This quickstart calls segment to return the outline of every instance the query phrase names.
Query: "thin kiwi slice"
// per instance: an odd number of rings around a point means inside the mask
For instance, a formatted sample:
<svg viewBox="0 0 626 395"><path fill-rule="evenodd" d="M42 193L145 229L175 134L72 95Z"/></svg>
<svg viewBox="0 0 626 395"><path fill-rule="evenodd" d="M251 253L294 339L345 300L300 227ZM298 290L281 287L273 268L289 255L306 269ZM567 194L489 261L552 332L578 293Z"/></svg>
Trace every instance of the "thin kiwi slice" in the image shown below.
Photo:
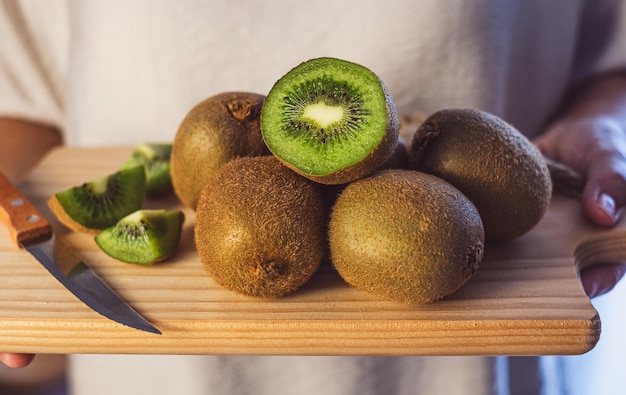
<svg viewBox="0 0 626 395"><path fill-rule="evenodd" d="M123 217L141 208L145 193L145 171L143 166L130 167L109 175L57 193L48 200L48 205L59 221L71 229L91 233L98 233L102 230L113 225Z"/></svg>
<svg viewBox="0 0 626 395"><path fill-rule="evenodd" d="M176 251L180 242L184 215L181 210L172 210L158 209L156 210L139 210L134 212L118 221L115 225L103 231L95 237L96 244L106 253L112 257L123 262L147 265L161 261L173 255Z"/></svg>
<svg viewBox="0 0 626 395"><path fill-rule="evenodd" d="M148 197L157 197L172 191L172 182L170 168L170 157L173 143L142 143L135 147L130 157L121 168L127 168L139 166L144 166L146 173L146 183L145 192Z"/></svg>
<svg viewBox="0 0 626 395"><path fill-rule="evenodd" d="M399 131L399 119L395 104L386 87L376 74L362 65L334 58L316 58L300 64L275 83L265 101L261 114L261 129L264 140L270 151L286 165L305 177L324 184L343 184L368 175L385 163L396 148Z"/></svg>

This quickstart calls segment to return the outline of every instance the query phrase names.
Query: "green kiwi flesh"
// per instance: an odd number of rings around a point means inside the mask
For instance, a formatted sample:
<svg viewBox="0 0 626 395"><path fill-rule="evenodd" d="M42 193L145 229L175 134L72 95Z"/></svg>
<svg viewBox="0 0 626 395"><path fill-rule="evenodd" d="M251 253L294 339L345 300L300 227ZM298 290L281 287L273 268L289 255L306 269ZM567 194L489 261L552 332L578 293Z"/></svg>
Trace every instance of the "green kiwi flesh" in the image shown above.
<svg viewBox="0 0 626 395"><path fill-rule="evenodd" d="M261 298L276 298L292 293L304 285L317 269L327 252L326 229L328 210L318 184L299 175L284 166L273 156L236 158L220 168L205 186L196 210L195 243L204 267L217 283L226 289L243 295Z"/></svg>
<svg viewBox="0 0 626 395"><path fill-rule="evenodd" d="M183 204L195 210L200 194L209 178L224 164L235 158L247 156L271 155L262 138L260 126L260 115L265 96L249 92L223 92L209 97L196 104L187 114L180 124L174 139L171 157L171 174L174 191Z"/></svg>
<svg viewBox="0 0 626 395"><path fill-rule="evenodd" d="M122 169L117 172L66 190L57 193L50 198L47 203L60 222L74 230L95 233L113 225L123 217L141 208L145 194L145 171L143 165L129 168Z"/></svg>
<svg viewBox="0 0 626 395"><path fill-rule="evenodd" d="M477 269L483 257L484 245L484 229L479 214L474 206L461 192L440 178L413 170L387 169L348 184L336 201L331 213L328 230L331 257L333 264L344 280L355 287L387 299L412 304L425 304L434 302L454 293L468 280Z"/></svg>
<svg viewBox="0 0 626 395"><path fill-rule="evenodd" d="M487 240L509 240L523 235L539 222L547 210L551 197L552 185L547 164L538 149L518 130L495 115L476 109L445 109L431 114L420 126L414 136L409 155L410 167L433 174L446 180L463 192L476 206L483 220Z"/></svg>
<svg viewBox="0 0 626 395"><path fill-rule="evenodd" d="M276 82L268 94L261 113L261 127L263 138L270 151L284 163L298 173L317 182L328 184L343 184L370 174L388 160L396 146L399 130L399 119L395 104L385 85L372 71L358 64L334 58L316 58L302 63L291 70Z"/></svg>
<svg viewBox="0 0 626 395"><path fill-rule="evenodd" d="M180 242L185 215L179 210L154 209L156 210L139 210L121 219L113 226L104 230L95 237L96 244L106 253L112 257L123 262L147 265L161 261L173 255L176 251Z"/></svg>
<svg viewBox="0 0 626 395"><path fill-rule="evenodd" d="M121 168L126 168L138 166L144 166L146 173L146 183L145 192L148 197L156 197L163 195L172 191L172 185L170 167L170 158L172 147L172 143L142 143L135 147L130 157Z"/></svg>

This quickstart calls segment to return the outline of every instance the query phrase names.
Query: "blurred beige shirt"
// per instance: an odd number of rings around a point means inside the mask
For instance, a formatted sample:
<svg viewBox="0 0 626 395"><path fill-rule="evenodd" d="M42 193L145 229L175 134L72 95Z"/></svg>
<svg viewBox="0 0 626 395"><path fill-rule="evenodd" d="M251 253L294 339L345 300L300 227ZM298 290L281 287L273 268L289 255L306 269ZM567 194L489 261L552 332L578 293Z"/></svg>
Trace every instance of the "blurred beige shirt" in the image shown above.
<svg viewBox="0 0 626 395"><path fill-rule="evenodd" d="M626 10L622 1L547 0L503 1L469 0L389 0L385 1L313 0L302 2L283 0L250 1L86 0L2 0L0 19L0 114L19 116L59 125L65 131L67 143L75 145L131 144L147 139L171 139L185 113L197 102L215 93L234 90L267 93L274 82L295 65L312 57L333 56L363 64L373 70L388 86L401 112L431 112L444 107L477 107L501 116L528 135L536 135L558 107L567 89L588 76L626 66L626 27L618 23Z"/></svg>

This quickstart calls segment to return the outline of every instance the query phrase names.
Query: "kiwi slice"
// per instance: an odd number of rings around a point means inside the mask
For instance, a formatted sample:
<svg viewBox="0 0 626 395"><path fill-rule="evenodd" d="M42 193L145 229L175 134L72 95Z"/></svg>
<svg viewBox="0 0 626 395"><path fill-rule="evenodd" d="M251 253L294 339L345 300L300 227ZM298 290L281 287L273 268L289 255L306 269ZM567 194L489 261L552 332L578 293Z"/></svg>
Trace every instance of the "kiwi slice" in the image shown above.
<svg viewBox="0 0 626 395"><path fill-rule="evenodd" d="M399 119L395 104L388 90L378 76L362 65L334 58L316 58L302 63L291 70L274 84L265 101L261 114L261 129L264 140L271 152L289 167L303 176L324 184L343 184L370 174L386 162L396 147L399 131Z"/></svg>
<svg viewBox="0 0 626 395"><path fill-rule="evenodd" d="M130 157L121 168L126 168L140 166L144 166L146 173L146 181L145 192L148 197L157 197L172 191L172 185L170 167L170 157L172 149L172 144L168 143L143 143L136 146Z"/></svg>
<svg viewBox="0 0 626 395"><path fill-rule="evenodd" d="M320 185L297 174L284 166L273 156L237 158L222 166L205 186L196 210L195 243L200 257L206 270L218 284L231 291L248 296L263 298L275 298L294 292L307 282L320 265L327 252L326 229L328 210L320 189Z"/></svg>
<svg viewBox="0 0 626 395"><path fill-rule="evenodd" d="M183 211L177 210L154 209L156 210L139 210L134 212L118 221L115 225L104 230L95 237L96 244L106 253L116 259L125 262L146 265L161 261L173 255L176 251L180 242L184 217Z"/></svg>
<svg viewBox="0 0 626 395"><path fill-rule="evenodd" d="M547 163L537 148L518 130L497 116L478 109L452 109L436 111L423 122L414 135L409 155L411 167L443 178L460 190L475 204L483 220L487 240L509 240L523 235L542 219L549 205L552 191L552 184Z"/></svg>
<svg viewBox="0 0 626 395"><path fill-rule="evenodd" d="M332 262L339 273L349 284L384 298L410 304L422 304L431 303L452 294L467 282L482 261L484 246L484 228L477 209L460 191L440 178L413 170L387 169L348 184L336 201L331 214L328 230Z"/></svg>
<svg viewBox="0 0 626 395"><path fill-rule="evenodd" d="M98 233L102 230L113 225L123 217L141 208L145 193L145 171L143 165L124 169L109 175L57 193L48 200L48 205L59 221L71 229L91 233Z"/></svg>
<svg viewBox="0 0 626 395"><path fill-rule="evenodd" d="M183 119L177 131L173 144L171 159L171 174L174 191L183 204L195 210L200 194L209 178L224 164L235 158L247 156L271 155L262 138L260 126L260 115L265 96L249 92L224 92L210 97L196 104Z"/></svg>

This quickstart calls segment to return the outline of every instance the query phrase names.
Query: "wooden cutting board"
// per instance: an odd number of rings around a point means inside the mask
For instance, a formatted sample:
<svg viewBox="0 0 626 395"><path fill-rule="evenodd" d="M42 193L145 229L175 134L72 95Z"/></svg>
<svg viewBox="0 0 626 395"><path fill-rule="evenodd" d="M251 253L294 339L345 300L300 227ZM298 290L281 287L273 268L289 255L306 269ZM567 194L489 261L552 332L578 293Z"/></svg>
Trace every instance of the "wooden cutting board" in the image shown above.
<svg viewBox="0 0 626 395"><path fill-rule="evenodd" d="M5 228L0 226L0 350L4 352L73 353L245 354L358 355L487 355L580 354L592 349L600 337L600 318L581 288L576 265L589 265L605 259L625 258L626 254L621 247L626 240L623 224L611 230L594 227L583 218L578 201L556 195L547 214L539 225L526 235L511 242L487 245L485 258L479 270L461 290L448 299L426 306L410 306L383 300L346 285L328 263L301 290L290 296L275 300L258 300L234 294L219 287L204 270L195 250L193 239L194 214L188 210L181 249L173 259L150 267L125 264L108 257L98 249L91 236L68 231L55 221L44 202L54 193L116 171L130 154L131 148L86 149L62 148L52 152L20 188L51 221L58 236L64 238L114 290L163 332L161 336L134 330L109 320L88 308L67 291L31 256L13 245ZM146 207L159 208L181 207L174 196L146 202Z"/></svg>

